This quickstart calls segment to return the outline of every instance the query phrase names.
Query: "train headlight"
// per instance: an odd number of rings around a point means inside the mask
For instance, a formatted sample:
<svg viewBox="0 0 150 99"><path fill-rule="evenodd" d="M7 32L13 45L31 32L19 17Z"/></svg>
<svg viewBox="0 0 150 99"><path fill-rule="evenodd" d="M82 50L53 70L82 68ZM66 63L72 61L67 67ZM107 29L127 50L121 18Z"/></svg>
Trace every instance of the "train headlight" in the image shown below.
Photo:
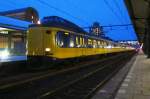
<svg viewBox="0 0 150 99"><path fill-rule="evenodd" d="M51 48L45 48L46 53L47 52L50 52L51 50Z"/></svg>

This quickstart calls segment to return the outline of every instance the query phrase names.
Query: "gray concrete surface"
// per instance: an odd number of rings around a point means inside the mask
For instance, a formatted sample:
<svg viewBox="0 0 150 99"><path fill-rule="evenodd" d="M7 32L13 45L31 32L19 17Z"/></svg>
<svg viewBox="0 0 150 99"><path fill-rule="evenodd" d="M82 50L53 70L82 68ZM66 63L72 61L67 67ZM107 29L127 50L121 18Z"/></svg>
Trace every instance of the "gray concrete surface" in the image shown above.
<svg viewBox="0 0 150 99"><path fill-rule="evenodd" d="M133 65L120 87L115 97L115 99L150 99L150 59L147 59L145 55L141 54L139 54L136 59L136 60Z"/></svg>
<svg viewBox="0 0 150 99"><path fill-rule="evenodd" d="M124 79L128 73L134 62L135 62L136 56L135 56L120 70L119 71L114 77L112 77L101 89L100 87L100 91L99 89L92 98L93 99L113 99L115 96L118 89L119 87L120 89L120 86ZM124 84L123 86L127 86L129 85ZM121 91L124 92L124 91L125 90Z"/></svg>

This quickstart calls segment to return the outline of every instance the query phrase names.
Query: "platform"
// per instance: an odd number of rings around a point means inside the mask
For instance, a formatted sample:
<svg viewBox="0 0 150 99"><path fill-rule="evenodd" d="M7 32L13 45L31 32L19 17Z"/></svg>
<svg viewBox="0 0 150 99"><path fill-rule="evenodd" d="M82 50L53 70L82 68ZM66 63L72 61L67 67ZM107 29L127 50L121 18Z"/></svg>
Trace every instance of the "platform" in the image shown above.
<svg viewBox="0 0 150 99"><path fill-rule="evenodd" d="M150 59L147 59L145 55L141 54L136 57L136 60L130 70L120 87L115 97L115 99L150 99Z"/></svg>
<svg viewBox="0 0 150 99"><path fill-rule="evenodd" d="M27 56L7 56L9 57L1 58L0 57L0 62L5 62L18 61L27 60Z"/></svg>

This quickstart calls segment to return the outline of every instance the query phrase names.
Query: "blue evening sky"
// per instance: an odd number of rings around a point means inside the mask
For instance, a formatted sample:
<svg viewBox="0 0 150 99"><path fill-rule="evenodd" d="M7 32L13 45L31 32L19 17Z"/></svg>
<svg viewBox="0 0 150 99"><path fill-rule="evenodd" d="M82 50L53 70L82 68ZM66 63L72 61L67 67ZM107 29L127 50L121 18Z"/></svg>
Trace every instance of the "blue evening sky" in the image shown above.
<svg viewBox="0 0 150 99"><path fill-rule="evenodd" d="M102 26L109 25L117 25L128 24L132 24L128 15L128 13L124 3L124 0L5 0L1 1L3 2L0 7L0 11L4 11L21 8L28 7L28 6L33 7L39 12L40 18L44 18L42 17L47 16L56 15L62 17L69 20L78 25L81 27L87 27L91 25L92 25L92 23L96 21L100 23ZM136 36L132 25L127 25L129 26L114 27L104 28L106 36L107 36L115 40L136 40L137 38Z"/></svg>

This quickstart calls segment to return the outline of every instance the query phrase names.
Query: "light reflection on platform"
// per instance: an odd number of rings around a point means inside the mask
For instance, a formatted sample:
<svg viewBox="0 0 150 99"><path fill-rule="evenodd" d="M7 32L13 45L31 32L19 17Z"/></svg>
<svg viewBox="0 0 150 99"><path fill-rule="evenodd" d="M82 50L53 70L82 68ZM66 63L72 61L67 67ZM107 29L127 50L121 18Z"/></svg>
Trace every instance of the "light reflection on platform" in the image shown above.
<svg viewBox="0 0 150 99"><path fill-rule="evenodd" d="M27 56L8 56L4 58L1 58L0 56L0 62L7 62L16 61L20 61L27 60Z"/></svg>

